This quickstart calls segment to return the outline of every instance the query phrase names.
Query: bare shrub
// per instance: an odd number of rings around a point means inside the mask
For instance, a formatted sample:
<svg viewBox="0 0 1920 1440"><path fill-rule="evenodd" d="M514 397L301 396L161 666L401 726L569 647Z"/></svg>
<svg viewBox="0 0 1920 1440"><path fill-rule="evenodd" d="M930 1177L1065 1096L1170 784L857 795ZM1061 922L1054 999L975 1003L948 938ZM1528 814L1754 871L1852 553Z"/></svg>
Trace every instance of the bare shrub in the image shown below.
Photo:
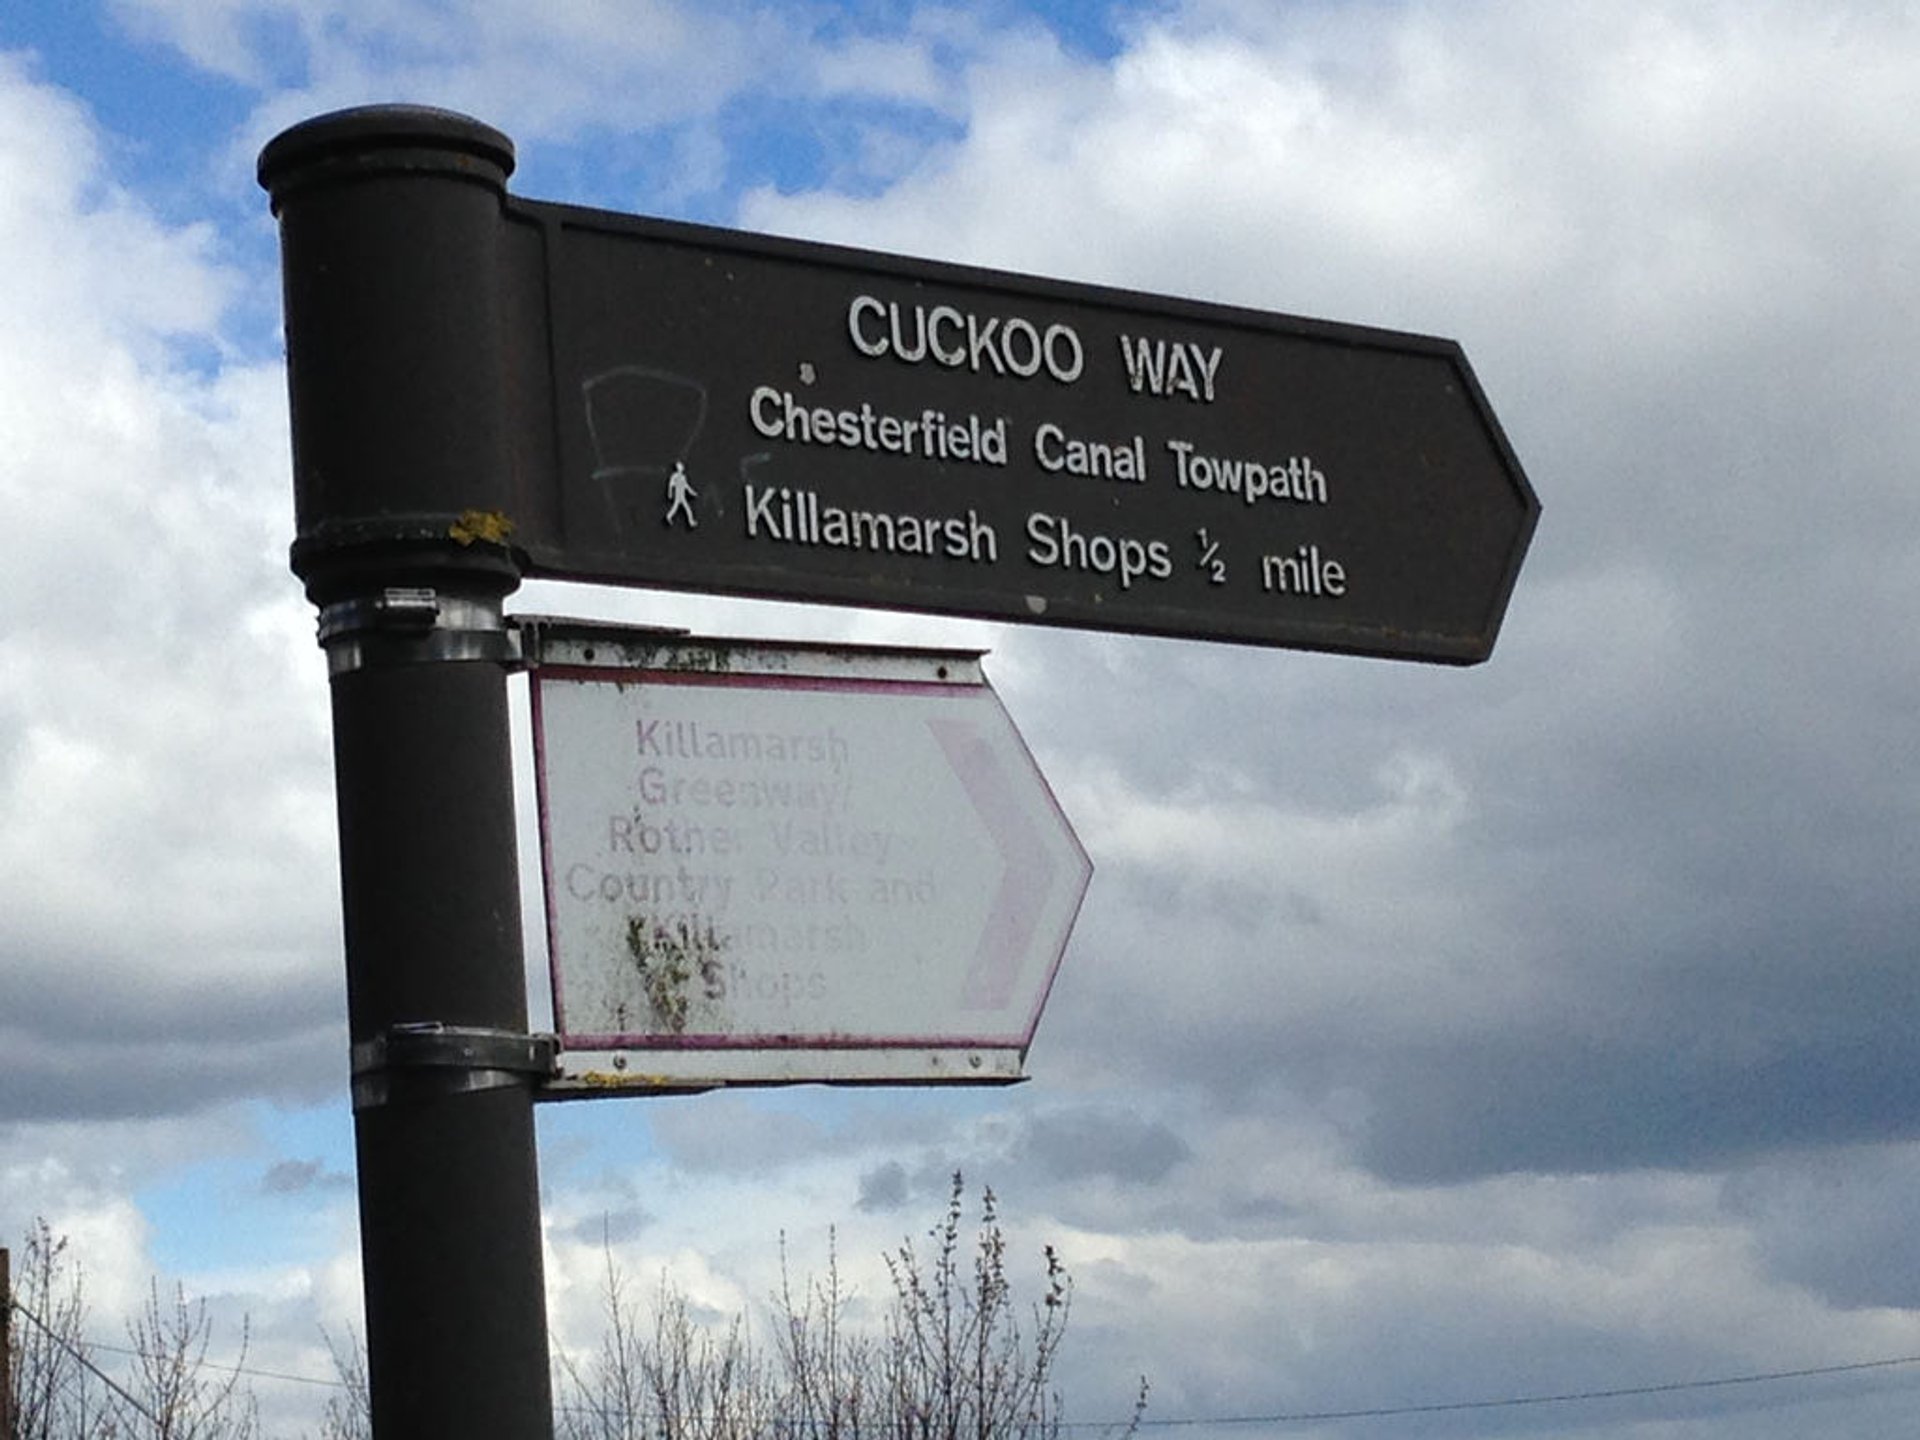
<svg viewBox="0 0 1920 1440"><path fill-rule="evenodd" d="M599 1348L586 1363L561 1362L561 1403L555 1431L560 1440L745 1440L766 1432L772 1412L769 1372L749 1346L744 1320L737 1318L719 1336L692 1320L685 1297L662 1282L656 1297L650 1326L627 1295L627 1285L608 1251L602 1287L603 1332Z"/></svg>
<svg viewBox="0 0 1920 1440"><path fill-rule="evenodd" d="M81 1270L64 1237L56 1237L45 1220L37 1217L30 1227L14 1275L14 1293L6 1316L11 1327L12 1361L9 1372L13 1440L92 1440L112 1433L101 1403L105 1390L92 1361L84 1332L87 1315Z"/></svg>
<svg viewBox="0 0 1920 1440"><path fill-rule="evenodd" d="M1065 1420L1053 1373L1071 1309L1072 1281L1054 1249L1043 1250L1043 1294L1024 1314L1015 1302L996 1200L984 1191L975 1233L967 1234L964 1181L955 1173L944 1217L928 1233L925 1253L910 1239L885 1257L892 1288L878 1336L848 1329L849 1294L840 1276L836 1244L831 1242L826 1276L794 1282L782 1238L780 1287L771 1299L772 1353L755 1351L739 1316L718 1333L693 1322L685 1297L662 1281L650 1326L634 1304L609 1251L602 1291L604 1329L601 1346L585 1363L562 1362L560 1382L560 1440L1002 1440L1061 1440ZM1142 1380L1126 1435L1137 1430L1148 1392Z"/></svg>
<svg viewBox="0 0 1920 1440"><path fill-rule="evenodd" d="M123 1379L101 1368L99 1350L86 1339L87 1310L81 1269L63 1237L56 1237L44 1218L30 1226L11 1306L14 1346L11 1376L14 1440L256 1440L258 1415L252 1390L242 1382L247 1340L244 1327L238 1364L214 1366L207 1359L213 1331L204 1300L190 1302L179 1288L165 1304L155 1283L142 1313L127 1325L130 1360Z"/></svg>
<svg viewBox="0 0 1920 1440"><path fill-rule="evenodd" d="M323 1329L322 1333L334 1366L337 1390L325 1403L322 1419L321 1440L371 1440L371 1409L365 1345L350 1329L347 1340L341 1341Z"/></svg>

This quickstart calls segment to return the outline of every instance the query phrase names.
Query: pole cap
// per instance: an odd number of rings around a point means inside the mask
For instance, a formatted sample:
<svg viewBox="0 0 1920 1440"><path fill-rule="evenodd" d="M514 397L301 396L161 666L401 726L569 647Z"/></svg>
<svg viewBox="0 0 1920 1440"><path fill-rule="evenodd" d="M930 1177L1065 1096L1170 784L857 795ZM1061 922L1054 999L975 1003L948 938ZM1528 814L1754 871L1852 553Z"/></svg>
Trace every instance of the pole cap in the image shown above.
<svg viewBox="0 0 1920 1440"><path fill-rule="evenodd" d="M400 171L466 178L502 191L516 163L513 142L500 131L460 112L420 105L382 104L346 109L317 116L290 127L268 142L259 155L256 180L270 194L276 212L288 193L307 185Z"/></svg>

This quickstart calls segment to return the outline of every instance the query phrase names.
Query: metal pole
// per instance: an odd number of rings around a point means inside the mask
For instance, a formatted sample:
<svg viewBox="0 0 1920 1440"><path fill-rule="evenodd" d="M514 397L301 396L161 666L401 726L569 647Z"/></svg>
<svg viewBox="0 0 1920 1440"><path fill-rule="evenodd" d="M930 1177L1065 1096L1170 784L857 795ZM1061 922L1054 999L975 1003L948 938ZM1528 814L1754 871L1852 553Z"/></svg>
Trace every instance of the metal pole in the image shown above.
<svg viewBox="0 0 1920 1440"><path fill-rule="evenodd" d="M291 562L317 606L330 669L372 1422L378 1440L482 1436L550 1440L552 1422L531 1090L543 1057L528 1039L506 702L511 645L500 607L520 575L505 539L515 498L511 397L517 288L504 186L514 160L508 138L468 117L414 107L380 106L323 116L280 134L262 151L258 173L281 225L297 527Z"/></svg>
<svg viewBox="0 0 1920 1440"><path fill-rule="evenodd" d="M13 1306L10 1272L10 1255L8 1249L0 1246L0 1440L13 1440L12 1386Z"/></svg>

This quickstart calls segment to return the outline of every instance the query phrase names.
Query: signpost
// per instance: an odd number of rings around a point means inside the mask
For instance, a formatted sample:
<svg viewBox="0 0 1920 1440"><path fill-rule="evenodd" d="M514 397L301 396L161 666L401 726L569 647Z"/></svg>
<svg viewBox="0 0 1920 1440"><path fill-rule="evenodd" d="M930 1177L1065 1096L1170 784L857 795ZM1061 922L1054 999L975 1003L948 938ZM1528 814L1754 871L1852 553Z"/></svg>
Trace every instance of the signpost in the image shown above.
<svg viewBox="0 0 1920 1440"><path fill-rule="evenodd" d="M564 1069L550 1096L747 1082L1017 1080L1092 868L973 653L855 649L646 638L607 627L521 619L533 681L535 749L555 1012Z"/></svg>
<svg viewBox="0 0 1920 1440"><path fill-rule="evenodd" d="M577 635L535 643L547 860L562 1024L605 1057L556 1081L552 1038L527 1034L505 685L521 655L503 603L525 575L547 575L1460 663L1487 658L1539 510L1459 348L1447 341L588 211L509 196L513 145L490 126L442 111L385 105L320 117L276 136L259 158L282 238L297 530L291 561L317 608L331 681L372 1425L376 1437L552 1435L532 1103L644 1065L676 1085L788 1079L1015 1079L1087 877L1086 862L971 657L803 658L796 651L650 653L607 669Z"/></svg>
<svg viewBox="0 0 1920 1440"><path fill-rule="evenodd" d="M14 1434L12 1414L12 1385L13 1313L14 1305L10 1271L10 1256L7 1248L0 1245L0 1437L10 1437Z"/></svg>
<svg viewBox="0 0 1920 1440"><path fill-rule="evenodd" d="M459 523L513 504L512 430L497 401L506 377L499 213L512 147L488 128L433 112L400 111L325 118L285 133L263 150L259 170L281 227L297 529L293 562L318 610L330 673L372 1435L378 1440L463 1436L549 1440L553 1422L532 1096L540 1075L529 1053L506 687L510 652L501 604L520 579L511 553Z"/></svg>

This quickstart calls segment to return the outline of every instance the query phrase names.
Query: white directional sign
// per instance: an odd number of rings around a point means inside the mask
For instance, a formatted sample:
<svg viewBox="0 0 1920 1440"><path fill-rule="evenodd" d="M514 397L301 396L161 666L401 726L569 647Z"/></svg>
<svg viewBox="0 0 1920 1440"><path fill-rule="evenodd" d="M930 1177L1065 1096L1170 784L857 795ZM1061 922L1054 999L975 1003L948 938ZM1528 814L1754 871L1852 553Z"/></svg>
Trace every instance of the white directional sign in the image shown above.
<svg viewBox="0 0 1920 1440"><path fill-rule="evenodd" d="M562 1091L828 1080L1004 1082L1017 1079L1092 868L973 653L733 645L554 622L523 623L532 662L536 763L555 1015L564 1054Z"/></svg>

